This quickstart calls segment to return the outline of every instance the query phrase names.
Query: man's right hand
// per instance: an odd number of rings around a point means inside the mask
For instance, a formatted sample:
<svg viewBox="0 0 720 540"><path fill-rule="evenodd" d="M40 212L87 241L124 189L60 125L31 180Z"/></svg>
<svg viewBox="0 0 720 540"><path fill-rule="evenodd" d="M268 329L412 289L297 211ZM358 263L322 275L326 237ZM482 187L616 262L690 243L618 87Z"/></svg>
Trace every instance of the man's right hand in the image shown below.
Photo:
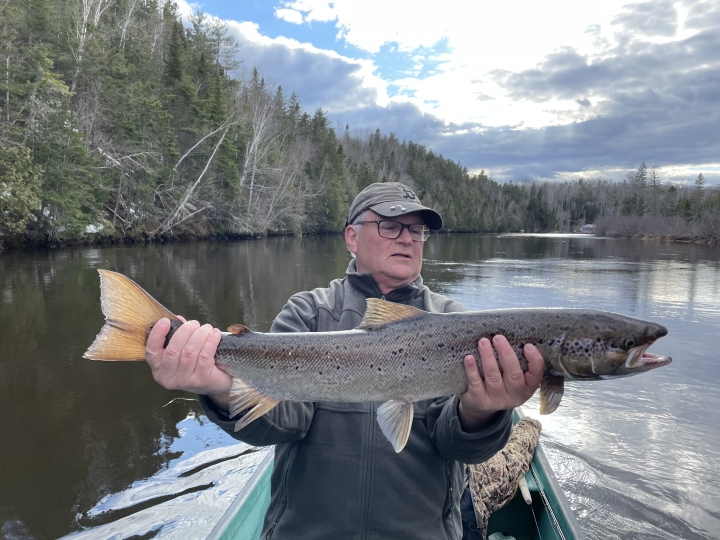
<svg viewBox="0 0 720 540"><path fill-rule="evenodd" d="M170 320L163 318L155 324L148 337L145 358L151 368L154 380L167 389L187 391L206 395L222 408L228 411L230 399L229 391L232 385L232 377L215 365L214 357L221 338L220 331L207 324L202 326L196 321L189 321L179 327L170 340L167 348L163 348L166 336L170 328Z"/></svg>

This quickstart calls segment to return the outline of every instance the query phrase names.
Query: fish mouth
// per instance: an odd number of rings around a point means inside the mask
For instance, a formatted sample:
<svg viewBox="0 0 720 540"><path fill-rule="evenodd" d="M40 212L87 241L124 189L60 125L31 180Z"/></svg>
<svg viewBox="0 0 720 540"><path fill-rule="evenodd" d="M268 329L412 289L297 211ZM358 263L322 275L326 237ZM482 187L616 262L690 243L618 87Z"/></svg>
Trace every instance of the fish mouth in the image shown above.
<svg viewBox="0 0 720 540"><path fill-rule="evenodd" d="M668 356L655 354L646 352L646 349L652 344L650 343L629 350L627 359L625 366L628 370L637 371L645 371L666 365L672 363L672 358Z"/></svg>
<svg viewBox="0 0 720 540"><path fill-rule="evenodd" d="M641 365L651 367L651 368L664 366L672 362L672 358L669 356L650 353L644 352L641 356L636 365L640 364Z"/></svg>

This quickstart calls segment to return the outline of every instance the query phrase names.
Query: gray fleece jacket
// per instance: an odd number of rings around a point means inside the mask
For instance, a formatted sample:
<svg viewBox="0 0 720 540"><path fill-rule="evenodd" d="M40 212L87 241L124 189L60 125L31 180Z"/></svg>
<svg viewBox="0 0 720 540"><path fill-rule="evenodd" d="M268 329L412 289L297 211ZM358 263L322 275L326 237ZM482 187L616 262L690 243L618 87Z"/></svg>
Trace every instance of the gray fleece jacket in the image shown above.
<svg viewBox="0 0 720 540"><path fill-rule="evenodd" d="M511 430L511 411L500 411L486 429L469 434L462 430L457 413L458 398L450 396L415 403L413 424L407 446L398 455L380 430L376 420L377 403L309 402L282 402L274 409L239 432L233 432L235 421L204 396L199 396L209 418L234 437L253 445L276 445L271 485L272 494L261 538L268 540L340 540L461 539L462 531L459 504L464 478L464 463L479 463L489 458L505 445ZM365 312L366 298L383 298L372 276L355 272L355 261L351 261L346 278L332 281L328 287L293 295L273 323L271 332L341 331L358 327ZM385 295L385 299L433 312L465 311L459 303L429 290L419 277L415 282Z"/></svg>

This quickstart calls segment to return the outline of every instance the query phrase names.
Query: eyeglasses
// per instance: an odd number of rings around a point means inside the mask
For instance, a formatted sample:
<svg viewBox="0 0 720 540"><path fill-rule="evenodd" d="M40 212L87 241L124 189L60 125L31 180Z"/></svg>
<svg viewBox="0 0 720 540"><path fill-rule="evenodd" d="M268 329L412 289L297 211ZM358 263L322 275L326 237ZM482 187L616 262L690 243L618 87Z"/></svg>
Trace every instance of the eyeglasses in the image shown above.
<svg viewBox="0 0 720 540"><path fill-rule="evenodd" d="M410 233L412 240L416 242L425 242L430 236L430 228L423 224L405 224L397 221L389 220L373 220L371 221L359 221L355 223L356 225L373 223L377 224L378 230L378 234L382 237L388 239L398 239L401 235L406 227Z"/></svg>

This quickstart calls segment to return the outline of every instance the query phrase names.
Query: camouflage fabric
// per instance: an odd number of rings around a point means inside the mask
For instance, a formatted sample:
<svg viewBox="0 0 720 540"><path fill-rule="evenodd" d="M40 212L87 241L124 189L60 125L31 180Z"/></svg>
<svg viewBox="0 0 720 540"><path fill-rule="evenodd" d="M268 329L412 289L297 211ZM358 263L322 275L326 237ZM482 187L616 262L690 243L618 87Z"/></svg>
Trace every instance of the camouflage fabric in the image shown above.
<svg viewBox="0 0 720 540"><path fill-rule="evenodd" d="M518 482L527 472L539 440L541 425L539 421L525 416L513 429L512 433L505 447L488 460L480 464L468 465L466 471L478 528L482 531L483 538L487 538L487 530L489 518L491 513L501 508L513 498L518 488Z"/></svg>

